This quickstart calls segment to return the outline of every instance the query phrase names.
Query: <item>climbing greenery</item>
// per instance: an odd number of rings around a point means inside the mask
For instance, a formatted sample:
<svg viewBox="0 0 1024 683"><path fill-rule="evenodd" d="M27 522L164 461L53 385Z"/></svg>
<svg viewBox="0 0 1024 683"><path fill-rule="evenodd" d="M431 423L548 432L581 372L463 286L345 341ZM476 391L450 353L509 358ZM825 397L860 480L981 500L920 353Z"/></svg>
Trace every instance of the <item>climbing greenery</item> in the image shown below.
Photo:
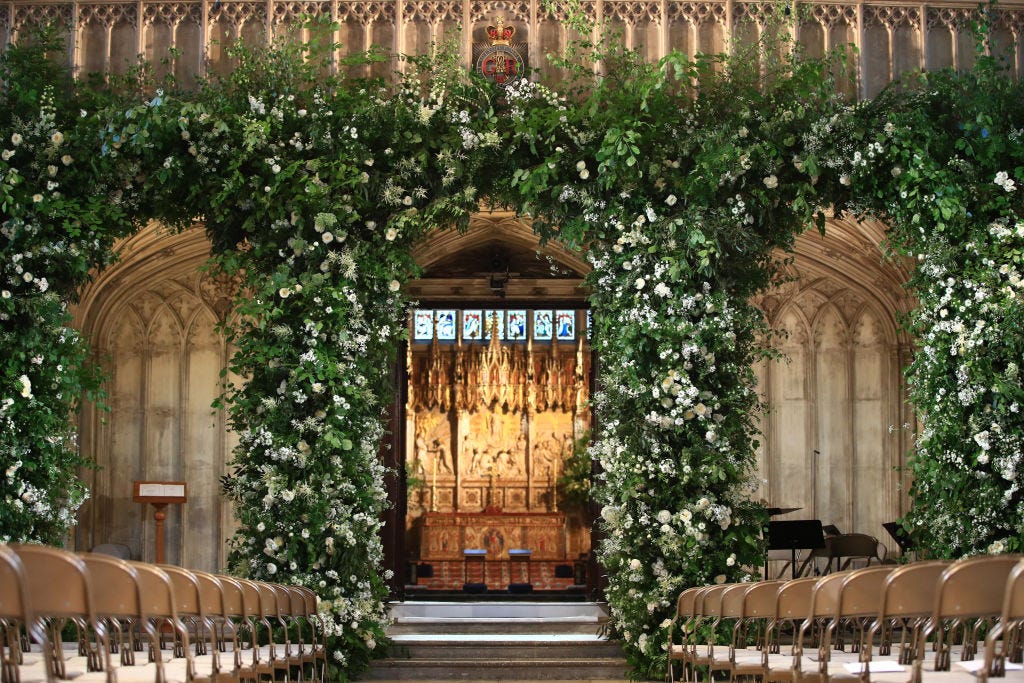
<svg viewBox="0 0 1024 683"><path fill-rule="evenodd" d="M113 239L129 232L143 214L178 228L201 219L213 245L215 266L236 280L238 296L224 327L235 350L223 399L239 441L224 486L239 519L230 557L231 569L252 577L301 583L319 592L337 678L356 675L383 641L387 592L379 530L386 501L379 455L396 351L406 331L403 284L417 273L410 248L432 230L462 227L481 206L515 207L545 239L557 239L589 259L593 336L603 372L593 406L598 425L588 452L600 465L592 494L600 506L603 538L596 550L607 573L612 634L622 638L637 675L659 677L664 672L667 623L681 588L705 582L743 580L761 562L764 509L753 501L758 402L753 369L771 335L751 298L771 285L779 259L803 229L824 226L826 210L878 216L891 226L891 255L918 259L911 285L921 304L908 323L921 346L908 375L924 427L912 458L915 506L906 521L932 553L945 556L1021 548L1020 288L1024 231L1019 185L1024 184L1022 88L985 58L970 73L925 75L866 103L846 103L837 63L762 44L728 57L672 55L648 64L613 38L576 45L556 87L522 80L502 89L473 78L450 51L401 62L404 75L388 82L352 77L361 67L344 64L335 77L316 48L291 42L232 50L235 70L188 93L150 87L101 96L23 67L5 73L3 97L21 107L3 115L3 309L4 349L43 348L31 335L65 335L63 307L90 269L108 263ZM6 538L56 539L41 528L45 510L25 505L29 484L56 501L78 464L72 447L43 438L71 431L65 419L97 384L77 340L73 348L5 355L2 390L4 492L0 531ZM61 478L34 482L25 463L43 463ZM62 503L70 520L75 496Z"/></svg>

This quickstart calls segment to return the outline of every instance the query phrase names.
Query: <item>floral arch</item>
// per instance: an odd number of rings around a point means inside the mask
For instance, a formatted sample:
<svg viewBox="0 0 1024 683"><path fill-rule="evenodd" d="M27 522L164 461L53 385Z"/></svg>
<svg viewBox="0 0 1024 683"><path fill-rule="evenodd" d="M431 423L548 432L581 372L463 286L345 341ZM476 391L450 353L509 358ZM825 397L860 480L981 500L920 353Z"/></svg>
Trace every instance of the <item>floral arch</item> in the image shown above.
<svg viewBox="0 0 1024 683"><path fill-rule="evenodd" d="M912 461L915 503L906 525L928 529L932 551L947 555L1021 547L1021 518L1002 514L1020 495L1020 268L1024 234L1017 183L1024 183L1023 90L984 58L969 74L938 73L913 86L852 106L836 96L827 61L795 56L773 67L758 60L670 57L654 66L613 45L602 53L602 73L568 67L560 92L523 80L501 91L466 77L451 60L418 61L398 85L327 79L297 46L238 52L239 68L193 94L128 95L106 101L81 90L64 99L25 84L61 80L43 61L5 61L3 184L5 249L2 313L5 345L18 350L6 360L2 435L8 458L4 537L57 540L79 502L70 468L78 464L62 416L99 388L81 341L63 329L66 303L94 266L109 262L111 244L149 218L185 228L201 213L221 271L240 282L227 342L234 349L225 404L239 439L224 490L235 502L239 526L228 561L239 573L306 584L320 593L341 675L362 667L383 637L385 578L379 573L385 471L377 458L394 357L404 317L403 283L416 274L412 247L439 224L465 228L482 200L531 215L536 233L586 252L596 342L609 370L592 406L602 414L602 434L590 451L605 471L595 490L607 536L601 548L613 625L640 674L658 673L664 654L665 620L682 586L741 578L760 563L765 510L747 499L757 442L754 362L763 356L764 320L751 301L778 273L774 255L810 224L824 225L827 209L880 216L889 224L888 246L921 260L911 280L920 301L909 327L923 347L910 368L912 399L927 420ZM33 435L60 435L38 447ZM985 504L968 499L980 485Z"/></svg>

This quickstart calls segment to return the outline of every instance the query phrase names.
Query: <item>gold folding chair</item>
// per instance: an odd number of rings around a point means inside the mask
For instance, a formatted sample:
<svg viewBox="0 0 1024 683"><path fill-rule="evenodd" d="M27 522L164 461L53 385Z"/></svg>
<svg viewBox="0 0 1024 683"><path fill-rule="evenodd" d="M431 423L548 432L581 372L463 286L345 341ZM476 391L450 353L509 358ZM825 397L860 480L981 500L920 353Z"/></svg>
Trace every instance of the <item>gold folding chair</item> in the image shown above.
<svg viewBox="0 0 1024 683"><path fill-rule="evenodd" d="M114 683L106 629L95 613L93 595L87 567L80 557L70 552L38 545L11 545L10 549L17 554L23 566L27 589L35 622L29 629L34 634L41 628L49 631L44 641L43 658L39 663L26 667L21 673L33 679L66 678L103 670L107 683ZM61 632L63 626L69 619L79 628L81 643L85 644L78 657L66 658L63 650Z"/></svg>
<svg viewBox="0 0 1024 683"><path fill-rule="evenodd" d="M50 648L46 629L40 627L32 611L27 581L22 563L17 554L5 546L0 545L0 618L3 640L0 644L0 679L5 683L16 683L23 678L19 669L26 661L23 650L34 639L40 644L45 652ZM39 667L43 676L38 679L50 683L54 680L51 668L46 666ZM23 630L27 639L23 642Z"/></svg>

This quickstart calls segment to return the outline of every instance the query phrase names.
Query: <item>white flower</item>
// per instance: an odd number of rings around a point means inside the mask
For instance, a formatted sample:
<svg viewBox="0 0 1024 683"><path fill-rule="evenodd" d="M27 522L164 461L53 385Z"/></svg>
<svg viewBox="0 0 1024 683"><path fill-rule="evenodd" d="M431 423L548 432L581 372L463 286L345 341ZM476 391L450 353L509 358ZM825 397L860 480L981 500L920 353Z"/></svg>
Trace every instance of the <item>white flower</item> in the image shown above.
<svg viewBox="0 0 1024 683"><path fill-rule="evenodd" d="M778 179L776 175L772 174L764 178L763 182L767 189L774 189L778 187Z"/></svg>
<svg viewBox="0 0 1024 683"><path fill-rule="evenodd" d="M411 206L413 202L413 200L411 196L407 195L403 197L402 201L403 205L407 206Z"/></svg>
<svg viewBox="0 0 1024 683"><path fill-rule="evenodd" d="M669 296L671 293L671 291L667 284L663 282L659 282L654 289L655 294L664 298Z"/></svg>
<svg viewBox="0 0 1024 683"><path fill-rule="evenodd" d="M73 161L73 157L69 154L64 154L61 159L62 163L66 166L70 165Z"/></svg>
<svg viewBox="0 0 1024 683"><path fill-rule="evenodd" d="M281 492L281 498L286 502L291 502L295 497L295 492L289 489L287 489Z"/></svg>
<svg viewBox="0 0 1024 683"><path fill-rule="evenodd" d="M657 514L656 518L660 523L665 524L669 523L671 520L671 513L667 510L660 510Z"/></svg>
<svg viewBox="0 0 1024 683"><path fill-rule="evenodd" d="M5 161L7 161L12 158L15 152L13 150L5 149L0 153L0 157Z"/></svg>
<svg viewBox="0 0 1024 683"><path fill-rule="evenodd" d="M727 558L726 562L727 566L731 567L735 565L736 561L736 557L735 553L733 553Z"/></svg>
<svg viewBox="0 0 1024 683"><path fill-rule="evenodd" d="M11 137L11 143L16 146L20 145L23 141L23 137L18 133L13 133Z"/></svg>
<svg viewBox="0 0 1024 683"><path fill-rule="evenodd" d="M665 203L669 206L674 206L677 202L677 198L674 194L670 194L665 200Z"/></svg>
<svg viewBox="0 0 1024 683"><path fill-rule="evenodd" d="M396 292L400 290L401 285L398 280L392 280L389 284L389 290L392 292Z"/></svg>
<svg viewBox="0 0 1024 683"><path fill-rule="evenodd" d="M629 561L629 568L634 571L641 569L642 565L639 559L634 558Z"/></svg>
<svg viewBox="0 0 1024 683"><path fill-rule="evenodd" d="M981 447L984 452L990 449L990 436L988 430L977 433L973 437L977 444Z"/></svg>
<svg viewBox="0 0 1024 683"><path fill-rule="evenodd" d="M21 383L20 394L23 398L32 398L32 387L31 382L28 376L23 374L19 378L19 382Z"/></svg>
<svg viewBox="0 0 1024 683"><path fill-rule="evenodd" d="M1008 173L1005 171L999 171L994 180L995 184L1003 188L1007 192L1011 192L1015 191L1016 187L1014 179L1010 178Z"/></svg>
<svg viewBox="0 0 1024 683"><path fill-rule="evenodd" d="M43 199L43 195L38 193L37 193L33 195L32 200L34 203L38 203L42 201Z"/></svg>
<svg viewBox="0 0 1024 683"><path fill-rule="evenodd" d="M261 521L261 522L258 523L256 528L258 532L264 532L266 528L265 523Z"/></svg>
<svg viewBox="0 0 1024 683"><path fill-rule="evenodd" d="M328 244L334 241L334 235L330 232L324 232L321 238L324 243Z"/></svg>
<svg viewBox="0 0 1024 683"><path fill-rule="evenodd" d="M54 165L48 165L47 168L47 172L50 177L52 177L56 176L58 170L56 166Z"/></svg>
<svg viewBox="0 0 1024 683"><path fill-rule="evenodd" d="M393 241L397 238L398 233L397 229L393 227L389 227L385 233L385 237L387 241Z"/></svg>
<svg viewBox="0 0 1024 683"><path fill-rule="evenodd" d="M281 171L281 167L278 163L274 163L271 167L272 172L275 174L279 173Z"/></svg>
<svg viewBox="0 0 1024 683"><path fill-rule="evenodd" d="M586 162L581 160L582 161L577 162L576 167L577 171L582 171L587 168L586 167Z"/></svg>
<svg viewBox="0 0 1024 683"><path fill-rule="evenodd" d="M590 174L588 169L585 168L579 172L579 177L584 180L588 179Z"/></svg>
<svg viewBox="0 0 1024 683"><path fill-rule="evenodd" d="M273 563L267 563L266 568L268 574L272 575L276 573L277 571L277 566Z"/></svg>
<svg viewBox="0 0 1024 683"><path fill-rule="evenodd" d="M842 174L839 179L840 184L847 186L851 185L852 180L849 174Z"/></svg>
<svg viewBox="0 0 1024 683"><path fill-rule="evenodd" d="M279 289L278 293L281 298L288 298L291 292L289 288L288 288L283 287Z"/></svg>
<svg viewBox="0 0 1024 683"><path fill-rule="evenodd" d="M718 574L714 579L714 583L720 585L725 583L727 579L726 575L724 574Z"/></svg>
<svg viewBox="0 0 1024 683"><path fill-rule="evenodd" d="M4 299L9 299L13 296L9 290L3 290L1 291L0 292L0 296Z"/></svg>
<svg viewBox="0 0 1024 683"><path fill-rule="evenodd" d="M1005 545L1003 541L998 540L990 544L987 549L988 553L993 554L999 554L1005 551Z"/></svg>
<svg viewBox="0 0 1024 683"><path fill-rule="evenodd" d="M646 281L642 276L635 281L635 286L637 290L642 290L646 284Z"/></svg>
<svg viewBox="0 0 1024 683"><path fill-rule="evenodd" d="M55 145L59 145L63 143L64 138L63 134L59 131L55 131L51 136L51 142Z"/></svg>

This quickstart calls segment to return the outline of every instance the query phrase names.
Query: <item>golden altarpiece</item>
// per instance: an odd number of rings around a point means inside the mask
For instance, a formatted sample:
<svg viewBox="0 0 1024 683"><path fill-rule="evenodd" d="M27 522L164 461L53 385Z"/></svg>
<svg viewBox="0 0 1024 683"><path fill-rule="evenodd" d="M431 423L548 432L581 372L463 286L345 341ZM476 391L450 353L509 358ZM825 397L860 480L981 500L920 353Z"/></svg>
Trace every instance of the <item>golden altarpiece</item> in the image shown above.
<svg viewBox="0 0 1024 683"><path fill-rule="evenodd" d="M510 549L529 550L535 561L571 561L590 550L589 521L584 511L562 503L561 486L566 460L589 429L590 350L587 342L588 312L584 310L531 309L483 310L462 309L442 310L418 309L413 313L411 339L406 360L409 379L406 410L406 467L410 483L406 521L408 556L419 562L462 561L466 549L486 550L488 560L507 561Z"/></svg>

